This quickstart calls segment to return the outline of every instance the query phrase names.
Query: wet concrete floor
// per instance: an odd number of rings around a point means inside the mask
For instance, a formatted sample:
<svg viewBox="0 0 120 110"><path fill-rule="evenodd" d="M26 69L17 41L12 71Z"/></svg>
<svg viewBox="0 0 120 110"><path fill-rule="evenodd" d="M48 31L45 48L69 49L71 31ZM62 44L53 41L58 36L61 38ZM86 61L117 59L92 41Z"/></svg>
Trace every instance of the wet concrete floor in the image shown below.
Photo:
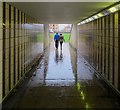
<svg viewBox="0 0 120 110"><path fill-rule="evenodd" d="M50 49L48 49L40 62L36 70L29 79L26 84L23 84L21 88L3 105L3 108L22 109L32 109L59 108L63 109L68 108L84 110L92 109L93 110L99 109L103 110L112 109L120 109L119 101L114 94L114 93L107 89L98 79L91 68L85 61L82 57L76 57L78 56L76 51L72 49L68 43L64 43L63 45L63 49L61 52L60 47L57 51L54 47L54 43L52 42L50 46Z"/></svg>

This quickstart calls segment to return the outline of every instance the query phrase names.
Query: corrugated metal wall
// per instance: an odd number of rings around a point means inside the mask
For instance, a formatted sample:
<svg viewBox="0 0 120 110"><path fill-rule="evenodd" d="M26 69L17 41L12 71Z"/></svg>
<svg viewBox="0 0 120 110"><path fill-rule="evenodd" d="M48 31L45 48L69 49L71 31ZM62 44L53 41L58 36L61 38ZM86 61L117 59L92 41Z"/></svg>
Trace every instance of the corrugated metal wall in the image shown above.
<svg viewBox="0 0 120 110"><path fill-rule="evenodd" d="M44 25L42 24L38 24L38 22L34 19L30 17L24 13L12 6L6 3L3 3L3 40L0 40L0 48L3 47L0 50L0 54L1 53L3 52L3 60L0 66L0 68L2 67L3 72L1 72L3 77L2 81L4 82L2 84L3 88L3 92L2 90L3 95L2 95L4 99L15 86L25 74L28 70L29 71L33 64L37 61L44 49L43 45L44 41ZM1 51L2 49L2 52Z"/></svg>
<svg viewBox="0 0 120 110"><path fill-rule="evenodd" d="M2 62L3 64L2 57L2 49L3 47L2 48L3 43L3 39L2 30L2 17L3 15L2 10L3 10L2 6L2 2L0 2L0 104L1 104L2 101ZM0 110L1 109L1 105L0 106Z"/></svg>
<svg viewBox="0 0 120 110"><path fill-rule="evenodd" d="M120 90L120 86L119 63L119 49L120 51L119 42L120 18L120 12L116 12L115 13L111 13L111 14L100 18L85 24L80 25L79 28L79 37L78 46L78 50L83 57L102 75L113 87Z"/></svg>

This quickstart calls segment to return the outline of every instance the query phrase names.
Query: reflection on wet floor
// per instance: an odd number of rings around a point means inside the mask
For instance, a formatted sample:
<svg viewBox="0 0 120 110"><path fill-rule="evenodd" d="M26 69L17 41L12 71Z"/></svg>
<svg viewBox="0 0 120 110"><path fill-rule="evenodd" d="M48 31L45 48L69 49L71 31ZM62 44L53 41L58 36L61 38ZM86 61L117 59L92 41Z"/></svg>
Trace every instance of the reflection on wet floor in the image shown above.
<svg viewBox="0 0 120 110"><path fill-rule="evenodd" d="M65 82L69 84L68 82L71 81L73 82L74 81L74 77L72 69L72 67L70 58L69 47L67 43L65 46L64 44L64 49L62 50L54 50L54 48L51 48L50 53L49 59L48 68L46 76L46 84L49 85L53 85L51 84L56 85L60 85L60 87L63 83L63 86ZM55 60L52 59L55 58ZM62 60L61 58L62 55Z"/></svg>
<svg viewBox="0 0 120 110"><path fill-rule="evenodd" d="M64 43L62 52L60 49L56 50L54 48L54 43L51 43L51 45L50 50L47 51L41 61L36 70L36 74L31 77L26 87L25 88L24 94L15 103L13 108L17 108L15 109L22 108L32 108L36 109L45 108L76 108L88 110L90 108L92 108L92 110L101 109L120 109L119 103L115 96L109 91L105 88L102 85L97 79L94 74L94 72L88 65L84 60L82 57L77 57L77 52L72 49L69 45L68 43Z"/></svg>

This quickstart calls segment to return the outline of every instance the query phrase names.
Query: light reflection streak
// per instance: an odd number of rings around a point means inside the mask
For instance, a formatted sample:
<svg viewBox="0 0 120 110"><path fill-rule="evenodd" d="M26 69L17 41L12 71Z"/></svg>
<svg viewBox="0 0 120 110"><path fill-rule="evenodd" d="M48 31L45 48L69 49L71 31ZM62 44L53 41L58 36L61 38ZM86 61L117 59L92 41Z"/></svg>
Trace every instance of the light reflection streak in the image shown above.
<svg viewBox="0 0 120 110"><path fill-rule="evenodd" d="M85 109L88 110L90 108L91 108L89 104L87 103L85 99L85 95L83 91L82 89L81 91L81 87L80 83L77 82L77 89L80 94L81 99L84 101L85 105Z"/></svg>

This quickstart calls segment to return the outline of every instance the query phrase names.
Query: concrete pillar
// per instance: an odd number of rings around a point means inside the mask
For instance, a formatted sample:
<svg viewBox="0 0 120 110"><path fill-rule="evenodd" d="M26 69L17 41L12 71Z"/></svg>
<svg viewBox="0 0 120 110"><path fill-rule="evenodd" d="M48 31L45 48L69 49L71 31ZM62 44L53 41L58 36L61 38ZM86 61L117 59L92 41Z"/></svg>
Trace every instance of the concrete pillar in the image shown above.
<svg viewBox="0 0 120 110"><path fill-rule="evenodd" d="M2 11L3 8L2 7L2 2L0 2L0 110L1 108L2 103L1 105L2 101L2 61L3 63L2 59L3 61L2 56L2 51L3 45L3 41L2 28L2 16L3 18Z"/></svg>
<svg viewBox="0 0 120 110"><path fill-rule="evenodd" d="M48 24L44 24L44 49L46 49L49 45L49 25Z"/></svg>
<svg viewBox="0 0 120 110"><path fill-rule="evenodd" d="M70 43L73 48L77 49L77 43L78 35L77 28L77 24L73 24L72 27L70 40Z"/></svg>

